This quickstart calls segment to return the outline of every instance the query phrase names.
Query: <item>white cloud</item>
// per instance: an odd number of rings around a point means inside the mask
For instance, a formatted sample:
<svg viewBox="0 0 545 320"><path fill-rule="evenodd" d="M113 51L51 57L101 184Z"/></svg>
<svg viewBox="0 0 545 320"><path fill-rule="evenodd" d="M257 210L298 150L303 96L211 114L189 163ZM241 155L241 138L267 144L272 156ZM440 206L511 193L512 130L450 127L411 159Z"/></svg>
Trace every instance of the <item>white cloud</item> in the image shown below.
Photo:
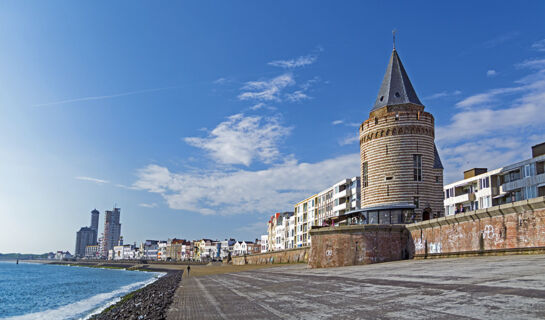
<svg viewBox="0 0 545 320"><path fill-rule="evenodd" d="M135 91L132 91L107 95L92 96L70 99L62 100L53 102L36 104L32 106L35 107L48 106L55 105L68 104L72 103L88 101L102 100L114 98L134 95L154 92L167 90L177 88L180 86L172 86L170 87L166 87L147 89Z"/></svg>
<svg viewBox="0 0 545 320"><path fill-rule="evenodd" d="M208 137L203 138L197 137L188 137L183 139L189 144L207 151L213 159L224 164L240 164L248 166L256 159L266 163L270 163L279 157L280 153L277 145L280 139L284 137L290 133L291 128L282 126L277 118L264 118L260 116L245 116L242 114L237 114L229 117L226 121L221 123L209 133Z"/></svg>
<svg viewBox="0 0 545 320"><path fill-rule="evenodd" d="M515 93L523 91L526 88L520 87L512 87L510 88L501 88L490 90L488 92L476 94L468 97L457 103L456 106L462 108L469 108L478 105L487 105L495 100L498 96L502 95Z"/></svg>
<svg viewBox="0 0 545 320"><path fill-rule="evenodd" d="M312 64L317 61L317 57L313 55L308 55L304 56L301 56L295 59L285 60L278 60L267 63L272 66L291 69L292 68L300 67Z"/></svg>
<svg viewBox="0 0 545 320"><path fill-rule="evenodd" d="M291 102L298 102L303 100L310 99L310 97L302 91L301 90L297 90L292 93L287 93L286 95L286 99Z"/></svg>
<svg viewBox="0 0 545 320"><path fill-rule="evenodd" d="M75 179L92 182L99 184L105 184L109 183L109 181L101 179L91 177L83 176L76 176Z"/></svg>
<svg viewBox="0 0 545 320"><path fill-rule="evenodd" d="M448 183L462 178L462 172L473 167L485 167L492 169L506 165L523 159L529 156L531 145L541 142L545 139L545 130L543 129L545 109L545 64L541 64L538 60L531 60L515 66L533 69L532 73L517 81L513 87L492 89L469 97L459 102L456 106L465 108L452 116L449 124L442 126L436 127L436 139L445 169L445 181Z"/></svg>
<svg viewBox="0 0 545 320"><path fill-rule="evenodd" d="M516 65L517 67L521 68L540 69L544 69L545 67L545 59L533 59L529 60L526 60L523 62Z"/></svg>
<svg viewBox="0 0 545 320"><path fill-rule="evenodd" d="M266 105L263 103L258 103L254 105L255 106L250 107L250 110L254 111L259 110L265 107Z"/></svg>
<svg viewBox="0 0 545 320"><path fill-rule="evenodd" d="M237 170L229 172L219 171L184 173L171 173L168 168L157 165L149 165L137 172L138 180L133 184L136 188L159 194L165 199L170 208L206 214L218 214L271 213L286 210L292 210L292 205L310 195L324 189L343 178L358 175L360 166L359 153L336 157L315 163L299 163L293 159L278 165L260 171Z"/></svg>
<svg viewBox="0 0 545 320"><path fill-rule="evenodd" d="M358 142L359 142L359 138L357 134L352 134L345 137L345 138L339 141L339 144L342 146L352 144Z"/></svg>
<svg viewBox="0 0 545 320"><path fill-rule="evenodd" d="M281 101L281 96L282 90L289 86L294 85L295 81L291 73L286 73L269 80L255 81L251 81L246 83L242 88L243 92L237 97L241 100L250 100L273 101Z"/></svg>
<svg viewBox="0 0 545 320"><path fill-rule="evenodd" d="M503 34L484 42L483 45L487 48L492 48L509 41L517 37L520 34L517 32L508 32L510 33Z"/></svg>
<svg viewBox="0 0 545 320"><path fill-rule="evenodd" d="M488 70L486 74L488 78L489 77L493 77L497 75L498 74L496 70L491 69L489 70Z"/></svg>
<svg viewBox="0 0 545 320"><path fill-rule="evenodd" d="M221 77L213 81L214 84L218 84L220 85L225 84L231 81L225 78Z"/></svg>
<svg viewBox="0 0 545 320"><path fill-rule="evenodd" d="M344 121L342 120L334 120L333 122L332 120L332 125L338 125L343 124Z"/></svg>
<svg viewBox="0 0 545 320"><path fill-rule="evenodd" d="M140 203L139 206L147 208L153 208L157 207L157 204L155 203L147 204L149 203Z"/></svg>
<svg viewBox="0 0 545 320"><path fill-rule="evenodd" d="M455 90L451 92L445 91L444 91L427 96L422 99L425 100L432 100L446 97L451 96L455 96L461 94L461 91L459 90Z"/></svg>
<svg viewBox="0 0 545 320"><path fill-rule="evenodd" d="M541 39L543 40L536 41L536 42L532 44L532 48L536 50L541 52L545 52L545 39Z"/></svg>

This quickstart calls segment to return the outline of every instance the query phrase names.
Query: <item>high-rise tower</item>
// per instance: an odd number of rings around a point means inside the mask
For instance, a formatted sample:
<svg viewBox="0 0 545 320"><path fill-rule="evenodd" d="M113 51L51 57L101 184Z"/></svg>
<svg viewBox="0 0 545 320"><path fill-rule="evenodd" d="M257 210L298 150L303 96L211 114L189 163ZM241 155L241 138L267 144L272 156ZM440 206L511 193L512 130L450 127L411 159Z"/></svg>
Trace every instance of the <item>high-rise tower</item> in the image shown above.
<svg viewBox="0 0 545 320"><path fill-rule="evenodd" d="M361 188L362 209L368 212L368 218L371 223L398 223L425 220L443 215L442 195L443 177L443 168L434 141L434 118L430 113L426 112L413 87L397 53L394 48L376 100L368 119L360 125Z"/></svg>
<svg viewBox="0 0 545 320"><path fill-rule="evenodd" d="M94 234L92 246L97 244L97 240L99 221L99 211L95 209L91 211L91 222L90 229L94 230Z"/></svg>
<svg viewBox="0 0 545 320"><path fill-rule="evenodd" d="M103 248L102 257L108 257L108 251L118 244L120 237L121 224L120 223L120 208L114 208L112 211L108 210L105 211L104 236L103 234Z"/></svg>

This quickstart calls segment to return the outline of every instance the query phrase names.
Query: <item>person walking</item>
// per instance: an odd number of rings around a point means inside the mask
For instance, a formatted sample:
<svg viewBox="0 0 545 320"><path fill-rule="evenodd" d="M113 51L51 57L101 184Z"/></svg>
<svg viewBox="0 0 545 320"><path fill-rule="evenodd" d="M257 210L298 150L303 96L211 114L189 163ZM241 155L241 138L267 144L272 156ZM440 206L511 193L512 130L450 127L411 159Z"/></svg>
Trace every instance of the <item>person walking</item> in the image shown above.
<svg viewBox="0 0 545 320"><path fill-rule="evenodd" d="M189 265L187 267L187 277L189 277L190 272L190 268L191 269Z"/></svg>

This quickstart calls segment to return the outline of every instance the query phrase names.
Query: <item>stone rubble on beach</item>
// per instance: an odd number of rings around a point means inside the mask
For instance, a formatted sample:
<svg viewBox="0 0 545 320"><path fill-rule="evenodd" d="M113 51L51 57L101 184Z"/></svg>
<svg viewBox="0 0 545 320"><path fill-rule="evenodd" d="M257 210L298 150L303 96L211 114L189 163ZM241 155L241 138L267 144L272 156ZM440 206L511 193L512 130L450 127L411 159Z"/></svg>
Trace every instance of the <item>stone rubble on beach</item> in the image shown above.
<svg viewBox="0 0 545 320"><path fill-rule="evenodd" d="M131 297L123 301L118 302L114 306L91 318L94 320L125 320L162 319L166 319L166 313L171 302L174 294L182 278L183 271L177 271L173 272L169 272L151 284L133 293Z"/></svg>

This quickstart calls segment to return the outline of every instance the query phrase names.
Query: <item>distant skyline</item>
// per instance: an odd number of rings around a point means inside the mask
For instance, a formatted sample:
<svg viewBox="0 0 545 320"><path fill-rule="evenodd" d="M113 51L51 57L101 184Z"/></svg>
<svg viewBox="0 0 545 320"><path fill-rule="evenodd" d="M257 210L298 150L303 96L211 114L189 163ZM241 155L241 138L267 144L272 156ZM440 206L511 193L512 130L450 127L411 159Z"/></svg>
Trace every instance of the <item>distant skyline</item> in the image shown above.
<svg viewBox="0 0 545 320"><path fill-rule="evenodd" d="M327 2L302 1L189 3L101 2L0 2L0 6L0 142L0 252L40 253L57 250L73 250L77 230L89 224L90 210L100 210L99 236L104 228L104 212L116 205L121 208L122 235L126 244L151 239L200 238L252 240L266 232L266 221L274 212L291 211L295 203L343 179L359 174L358 126L368 115L376 98L392 48L392 29L396 29L396 47L419 98L436 120L436 141L445 170L445 184L463 178L462 171L474 167L498 167L531 157L530 146L545 141L545 3L451 2Z"/></svg>

